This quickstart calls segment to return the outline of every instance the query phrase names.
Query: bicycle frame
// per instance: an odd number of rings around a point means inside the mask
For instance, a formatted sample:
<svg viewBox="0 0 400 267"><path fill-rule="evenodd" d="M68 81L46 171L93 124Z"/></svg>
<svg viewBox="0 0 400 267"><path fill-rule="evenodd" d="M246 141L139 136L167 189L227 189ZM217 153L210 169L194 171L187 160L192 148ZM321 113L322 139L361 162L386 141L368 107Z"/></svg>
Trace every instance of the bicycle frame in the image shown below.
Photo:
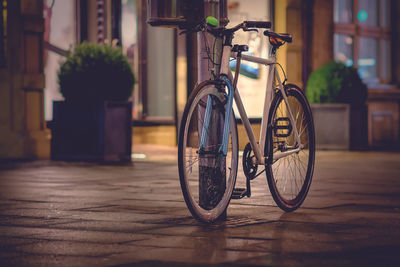
<svg viewBox="0 0 400 267"><path fill-rule="evenodd" d="M281 158L300 151L303 147L295 122L294 117L288 103L287 96L279 75L276 69L276 62L275 58L271 59L267 59L246 55L237 56L237 53L231 53L231 57L236 58L238 66L237 70L240 68L240 63L242 59L246 61L257 63L262 65L269 66L269 72L267 78L267 83L266 90L260 134L260 142L257 143L242 101L238 90L237 89L237 77L240 71L235 71L235 75L234 79L232 73L229 69L228 74L229 78L234 81L234 99L251 145L254 152L257 164L262 165L266 164L266 158L262 155L265 155L265 143L267 132L267 126L270 106L274 96L273 83L275 77L277 83L277 87L280 91L283 97L288 113L295 135L296 141L299 145L298 148L284 152L275 153L274 158L275 161Z"/></svg>
<svg viewBox="0 0 400 267"><path fill-rule="evenodd" d="M283 97L286 106L290 121L294 131L295 137L298 147L284 152L278 152L274 154L273 160L276 161L291 154L299 152L303 148L294 118L288 103L287 96L279 75L276 69L276 60L274 57L267 59L246 55L242 55L238 56L238 53L232 53L232 46L224 45L222 55L220 77L227 85L228 89L227 102L222 143L219 153L226 157L228 143L230 119L231 118L233 99L234 99L251 145L254 152L256 161L254 164L265 165L267 161L265 154L265 142L267 135L267 128L272 126L268 124L269 109L274 96L273 84L274 78L277 82L277 87ZM240 65L242 59L246 61L257 63L269 67L269 72L267 78L267 83L260 134L260 142L257 143L238 90L237 89L237 82L239 73ZM213 102L212 98L208 97L200 145L200 150L207 146L208 130L211 113L211 109ZM231 57L237 60L235 78L229 68L229 61Z"/></svg>

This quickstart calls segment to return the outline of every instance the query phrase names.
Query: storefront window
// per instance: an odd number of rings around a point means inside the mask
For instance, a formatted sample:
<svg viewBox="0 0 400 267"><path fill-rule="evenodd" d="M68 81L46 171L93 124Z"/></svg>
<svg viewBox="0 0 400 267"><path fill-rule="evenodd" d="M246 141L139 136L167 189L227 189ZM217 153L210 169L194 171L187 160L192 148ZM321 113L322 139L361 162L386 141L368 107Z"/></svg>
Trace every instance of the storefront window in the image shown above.
<svg viewBox="0 0 400 267"><path fill-rule="evenodd" d="M175 99L175 65L174 42L175 35L174 30L163 28L152 27L144 21L140 22L147 13L138 13L145 1L131 0L116 0L121 2L120 18L121 32L121 36L118 42L122 47L124 53L132 65L136 80L134 87L134 92L132 97L133 105L132 115L134 120L147 121L156 121L161 123L174 121ZM116 13L113 11L114 21ZM118 25L117 20L114 25Z"/></svg>
<svg viewBox="0 0 400 267"><path fill-rule="evenodd" d="M371 26L378 26L378 1L376 0L359 0L359 7L357 13L357 18L360 24L360 25Z"/></svg>
<svg viewBox="0 0 400 267"><path fill-rule="evenodd" d="M128 60L131 64L135 77L136 81L134 87L133 95L131 99L133 103L132 117L135 119L139 119L138 108L140 105L139 85L138 80L139 76L138 65L139 60L138 55L138 28L137 24L138 20L137 11L137 0L122 0L121 3L121 40L118 41L121 45L124 53L127 56Z"/></svg>
<svg viewBox="0 0 400 267"><path fill-rule="evenodd" d="M341 62L342 62L347 66L353 66L353 46L354 42L353 37L349 35L339 34L334 34L334 50L335 60Z"/></svg>
<svg viewBox="0 0 400 267"><path fill-rule="evenodd" d="M389 26L389 20L390 18L388 10L389 10L388 5L388 0L381 0L380 3L380 22L381 26L385 28Z"/></svg>
<svg viewBox="0 0 400 267"><path fill-rule="evenodd" d="M124 53L125 53L128 59L131 63L135 62L135 55L137 55L136 51L137 41L137 23L136 4L136 0L122 0L122 16L121 20L122 32L122 39L121 41Z"/></svg>
<svg viewBox="0 0 400 267"><path fill-rule="evenodd" d="M387 39L382 39L381 42L380 46L381 48L379 57L381 58L382 63L382 67L380 70L380 75L383 79L384 80L389 80L390 76L389 75L389 67L391 63L390 60L389 54L390 49L389 42Z"/></svg>
<svg viewBox="0 0 400 267"><path fill-rule="evenodd" d="M0 67L4 67L6 64L7 44L7 1L5 0L0 0Z"/></svg>
<svg viewBox="0 0 400 267"><path fill-rule="evenodd" d="M45 84L45 120L52 120L52 104L54 100L62 100L63 98L59 90L57 75L60 65L65 59L65 51L72 49L76 41L76 20L75 22L76 12L75 1L44 1L44 8L45 28L44 41L46 49L45 52L45 66L44 70L46 79Z"/></svg>
<svg viewBox="0 0 400 267"><path fill-rule="evenodd" d="M374 81L378 76L377 61L378 63L378 39L374 38L360 37L359 42L359 55L358 64L360 77L364 80L370 83L375 83L378 81Z"/></svg>
<svg viewBox="0 0 400 267"><path fill-rule="evenodd" d="M353 1L351 0L336 0L334 3L334 22L337 23L352 23L353 21L353 12L352 14L353 7L352 9Z"/></svg>
<svg viewBox="0 0 400 267"><path fill-rule="evenodd" d="M355 66L358 70L360 77L370 86L374 86L378 84L389 83L391 78L390 71L390 24L389 13L391 0L360 0L356 1L348 0L335 0L334 5L334 56L336 61L342 62L348 66ZM351 20L351 14L357 17Z"/></svg>
<svg viewBox="0 0 400 267"><path fill-rule="evenodd" d="M172 29L160 28L148 26L147 31L147 89L145 103L146 104L144 117L148 120L167 121L174 121L174 109L175 101L174 97L175 83L175 66L174 43L174 30Z"/></svg>

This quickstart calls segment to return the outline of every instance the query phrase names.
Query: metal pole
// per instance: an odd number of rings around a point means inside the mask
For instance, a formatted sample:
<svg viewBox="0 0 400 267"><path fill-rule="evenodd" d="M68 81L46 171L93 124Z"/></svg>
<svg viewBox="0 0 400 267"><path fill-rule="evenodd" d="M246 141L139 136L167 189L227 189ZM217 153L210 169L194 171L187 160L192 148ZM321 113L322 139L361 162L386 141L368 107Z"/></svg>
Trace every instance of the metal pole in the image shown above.
<svg viewBox="0 0 400 267"><path fill-rule="evenodd" d="M225 158L219 157L210 157L200 157L199 164L199 172L200 176L199 187L200 204L203 208L208 209L214 208L222 197L225 191L226 181L226 165ZM198 55L198 84L202 81L212 79L213 75L212 72L217 75L220 70L209 61L206 46L207 43L209 51L215 55L209 55L219 64L222 48L222 40L216 40L215 39L211 34L199 32L197 35ZM204 17L213 16L220 20L220 12L226 14L226 0L204 0ZM212 114L212 120L214 123L209 134L209 139L207 144L221 143L222 138L224 119L218 114ZM206 110L199 110L199 116L203 116L205 111ZM226 219L226 212L222 217ZM216 41L215 46L212 44Z"/></svg>

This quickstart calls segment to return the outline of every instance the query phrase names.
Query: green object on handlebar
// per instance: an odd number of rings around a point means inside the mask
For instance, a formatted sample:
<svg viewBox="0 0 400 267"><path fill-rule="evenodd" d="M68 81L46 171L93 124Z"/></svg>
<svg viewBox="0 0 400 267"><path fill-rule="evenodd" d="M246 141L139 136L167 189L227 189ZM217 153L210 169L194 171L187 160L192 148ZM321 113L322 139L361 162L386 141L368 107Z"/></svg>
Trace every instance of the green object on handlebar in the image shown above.
<svg viewBox="0 0 400 267"><path fill-rule="evenodd" d="M206 18L206 22L212 26L217 27L218 25L218 21L215 17L211 16L209 16Z"/></svg>

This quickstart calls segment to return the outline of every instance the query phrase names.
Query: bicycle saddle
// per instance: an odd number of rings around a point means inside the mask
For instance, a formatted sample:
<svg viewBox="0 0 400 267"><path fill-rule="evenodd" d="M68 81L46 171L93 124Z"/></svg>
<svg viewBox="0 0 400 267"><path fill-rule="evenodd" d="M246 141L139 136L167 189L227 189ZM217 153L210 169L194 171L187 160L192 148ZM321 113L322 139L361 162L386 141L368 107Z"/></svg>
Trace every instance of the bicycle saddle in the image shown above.
<svg viewBox="0 0 400 267"><path fill-rule="evenodd" d="M284 44L284 42L286 42L291 43L293 39L291 35L287 33L276 33L272 31L266 30L264 31L264 35L269 37L269 42L270 40L271 45L276 46L280 46Z"/></svg>

